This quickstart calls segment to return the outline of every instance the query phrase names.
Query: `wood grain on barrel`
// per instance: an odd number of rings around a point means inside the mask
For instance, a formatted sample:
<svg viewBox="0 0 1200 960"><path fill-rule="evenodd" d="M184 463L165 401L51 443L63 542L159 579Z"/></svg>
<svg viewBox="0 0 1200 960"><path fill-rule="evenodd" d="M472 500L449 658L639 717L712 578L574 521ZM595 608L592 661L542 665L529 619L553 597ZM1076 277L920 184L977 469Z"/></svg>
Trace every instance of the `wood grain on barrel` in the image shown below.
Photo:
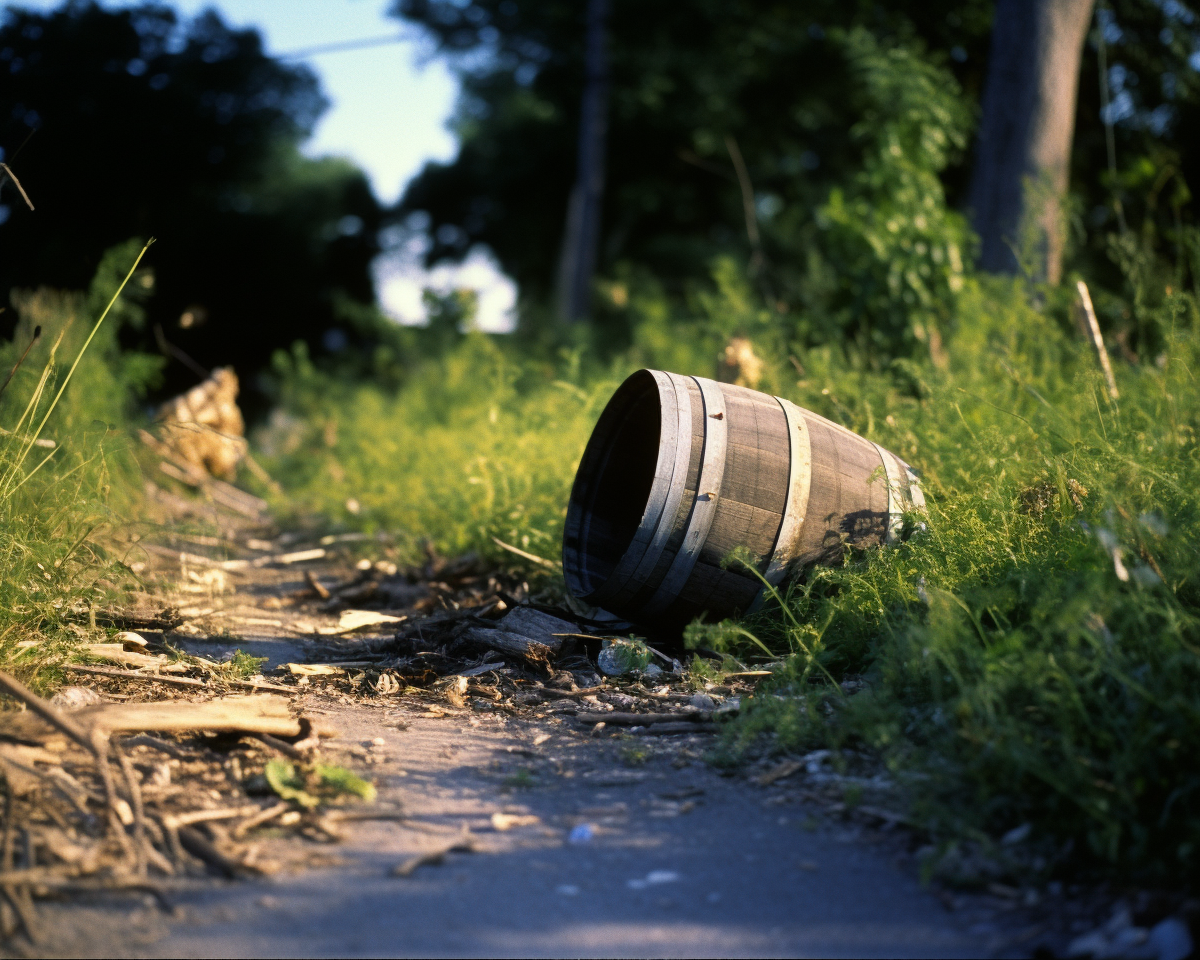
<svg viewBox="0 0 1200 960"><path fill-rule="evenodd" d="M739 562L724 564L736 550L773 584L803 565L840 560L848 543L861 548L898 537L903 511L924 505L919 486L908 465L881 447L828 420L784 400L732 385L655 371L639 371L618 390L594 431L573 489L564 538L564 572L572 593L637 622L679 627L703 612L727 615L748 609L761 595L762 580ZM596 519L581 516L594 509L603 516Z"/></svg>
<svg viewBox="0 0 1200 960"><path fill-rule="evenodd" d="M724 569L721 564L733 551L742 548L765 569L782 524L787 498L790 467L790 450L787 422L778 403L771 397L737 386L722 384L729 433L725 476L716 515L689 581L679 589L677 601L666 611L671 619L690 619L713 602L732 609L743 609L752 601L762 583L737 562Z"/></svg>

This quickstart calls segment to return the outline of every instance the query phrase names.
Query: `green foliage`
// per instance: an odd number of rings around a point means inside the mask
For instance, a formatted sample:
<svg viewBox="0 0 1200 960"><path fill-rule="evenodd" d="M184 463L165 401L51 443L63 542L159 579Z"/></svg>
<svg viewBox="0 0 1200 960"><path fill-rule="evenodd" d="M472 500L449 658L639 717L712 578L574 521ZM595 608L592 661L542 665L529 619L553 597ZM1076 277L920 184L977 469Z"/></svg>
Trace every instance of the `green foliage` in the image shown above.
<svg viewBox="0 0 1200 960"><path fill-rule="evenodd" d="M276 357L286 411L254 439L268 457L268 468L288 481L295 510L321 513L346 525L370 531L387 530L395 536L405 559L419 560L424 539L451 556L470 549L511 562L514 557L493 544L493 536L541 557L558 559L568 489L592 424L618 379L600 376L585 382L578 370L572 379L567 357L556 372L554 365L531 362L482 333L470 333L454 348L417 366L398 392L334 382L314 368L301 352Z"/></svg>
<svg viewBox="0 0 1200 960"><path fill-rule="evenodd" d="M1073 855L1162 881L1192 874L1200 827L1191 800L1200 783L1183 746L1200 736L1196 691L1200 676L1200 565L1193 546L1200 531L1200 464L1196 449L1200 395L1192 372L1200 357L1196 326L1179 322L1166 333L1164 364L1119 368L1120 401L1110 403L1085 345L1028 305L1021 285L970 284L964 294L947 370L922 370L928 394L913 397L896 377L825 368L792 397L833 417L921 466L929 515L908 517L911 537L900 547L851 557L841 568L813 570L776 608L748 626L756 641L789 658L786 673L769 688L784 698L755 697L740 731L743 738L770 728L787 747L864 745L880 755L907 790L919 820L943 836L995 837L1028 822L1047 870ZM733 624L692 630L693 642L761 655ZM847 697L836 683L861 676L867 688ZM1189 318L1196 305L1175 293L1174 316Z"/></svg>
<svg viewBox="0 0 1200 960"><path fill-rule="evenodd" d="M369 265L378 252L382 211L363 172L342 159L306 159L299 149L327 105L315 76L306 66L269 57L256 30L231 28L211 9L185 21L166 4L144 3L114 9L99 3L73 2L42 11L10 5L0 14L0 48L7 73L0 99L0 146L38 209L32 213L18 200L11 184L3 185L1 288L84 289L106 251L129 236L152 233L162 240L150 259L158 281L142 295L147 324L126 324L123 343L159 354L155 330L206 368L235 363L243 382L243 399L258 400L256 377L276 349L300 338L319 352L331 327L365 355L382 340L383 319L371 310L373 323L348 323L338 305L349 301L361 318L375 302ZM163 372L169 389L178 393L196 384L193 369L174 361ZM12 333L9 317L0 316L0 334ZM360 351L340 351L342 361Z"/></svg>
<svg viewBox="0 0 1200 960"><path fill-rule="evenodd" d="M283 759L273 759L266 764L263 775L271 789L283 799L292 801L304 808L310 809L351 796L370 802L376 798L375 786L342 767L323 764L314 764L310 766L298 766Z"/></svg>
<svg viewBox="0 0 1200 960"><path fill-rule="evenodd" d="M137 322L137 294L149 288L149 272L131 273L139 245L130 244L108 254L88 296L38 292L14 297L19 315L17 339L0 348L0 368L10 371L29 345L38 326L41 334L0 397L0 595L0 664L43 691L57 676L54 665L85 630L77 624L114 583L129 579L129 570L102 545L102 532L115 521L114 509L131 506L137 496L136 467L128 455L130 402L157 372L157 360L117 351L119 324ZM129 301L116 300L123 283Z"/></svg>
<svg viewBox="0 0 1200 960"><path fill-rule="evenodd" d="M964 260L972 245L964 217L948 208L939 174L965 148L971 125L971 114L952 75L905 47L884 47L867 30L855 29L841 38L852 74L863 91L865 101L852 134L865 150L862 169L851 177L846 187L833 187L827 203L818 211L817 224L823 232L810 269L816 282L802 286L804 303L809 309L808 324L841 330L863 349L881 348L891 353L913 340L926 341L949 323L957 293L962 289Z"/></svg>
<svg viewBox="0 0 1200 960"><path fill-rule="evenodd" d="M260 673L263 665L269 658L252 656L239 648L235 650L227 665L227 669L231 677L237 679L246 679Z"/></svg>
<svg viewBox="0 0 1200 960"><path fill-rule="evenodd" d="M711 0L684 3L651 6L614 2L609 25L611 81L601 273L611 279L630 267L651 272L675 297L688 282L702 279L714 256L750 257L741 191L727 142L732 138L747 164L768 266L760 279L776 299L789 302L816 242L814 212L862 163L862 148L849 131L858 118L859 78L842 45L843 32L866 26L887 46L927 49L929 63L952 63L956 75L977 90L990 27L989 2L852 4L821 0L797 5L758 0L733 5ZM584 7L560 0L514 6L498 0L395 0L395 13L428 32L464 84L455 127L462 145L454 162L429 164L407 190L401 210L430 216L431 259L459 258L476 242L486 242L529 299L540 300L553 284L568 195L576 167L577 121L583 81ZM965 65L949 57L953 49L971 57ZM952 95L952 86L936 91L938 104Z"/></svg>
<svg viewBox="0 0 1200 960"><path fill-rule="evenodd" d="M607 659L620 671L625 673L645 670L653 660L653 655L643 640L635 638L629 640L613 639L603 641L604 650L607 654Z"/></svg>

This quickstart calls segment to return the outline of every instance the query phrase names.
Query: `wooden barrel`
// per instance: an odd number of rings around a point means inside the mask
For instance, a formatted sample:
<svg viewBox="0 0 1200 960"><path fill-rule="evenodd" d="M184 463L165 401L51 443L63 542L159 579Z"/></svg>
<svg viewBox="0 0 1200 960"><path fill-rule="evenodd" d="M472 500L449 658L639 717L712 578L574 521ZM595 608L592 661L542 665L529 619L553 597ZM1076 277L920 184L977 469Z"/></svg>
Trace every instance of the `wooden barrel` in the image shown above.
<svg viewBox="0 0 1200 960"><path fill-rule="evenodd" d="M846 543L859 547L882 544L900 536L902 512L925 506L918 482L907 464L878 445L789 401L733 385L653 370L642 370L627 378L606 406L588 443L572 489L565 526L563 564L567 586L578 599L636 623L675 629L703 614L719 618L745 612L761 599L762 582L738 563L721 565L739 547L773 586L809 564L840 561Z"/></svg>

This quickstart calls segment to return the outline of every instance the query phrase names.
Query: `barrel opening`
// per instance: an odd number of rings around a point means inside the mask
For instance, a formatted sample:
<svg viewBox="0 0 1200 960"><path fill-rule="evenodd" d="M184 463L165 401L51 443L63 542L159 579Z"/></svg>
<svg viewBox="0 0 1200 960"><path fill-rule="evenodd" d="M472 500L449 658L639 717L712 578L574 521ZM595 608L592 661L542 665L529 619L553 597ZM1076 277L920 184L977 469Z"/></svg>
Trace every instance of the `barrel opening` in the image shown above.
<svg viewBox="0 0 1200 960"><path fill-rule="evenodd" d="M606 407L588 443L569 503L564 544L564 573L569 588L577 597L586 598L604 583L630 547L645 515L658 461L662 413L657 383L652 375L644 371L627 379Z"/></svg>

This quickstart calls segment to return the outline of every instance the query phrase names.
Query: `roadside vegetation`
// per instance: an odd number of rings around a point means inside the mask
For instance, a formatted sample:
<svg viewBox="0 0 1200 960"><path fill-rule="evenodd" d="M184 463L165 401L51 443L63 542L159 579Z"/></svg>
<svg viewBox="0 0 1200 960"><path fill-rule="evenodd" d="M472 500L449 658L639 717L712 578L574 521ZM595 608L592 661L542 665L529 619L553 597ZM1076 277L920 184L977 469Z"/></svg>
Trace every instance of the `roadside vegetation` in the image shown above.
<svg viewBox="0 0 1200 960"><path fill-rule="evenodd" d="M984 857L993 872L959 869L959 879L1053 873L1069 863L1162 883L1192 875L1200 829L1189 745L1200 736L1200 565L1194 547L1200 532L1197 233L1157 234L1150 202L1143 224L1109 233L1106 245L1121 285L1094 291L1103 324L1126 331L1115 361L1118 398L1110 397L1093 346L1077 329L1074 278L1058 287L973 274L970 233L945 205L936 177L949 153L965 144L968 116L954 104L954 83L907 53L880 50L860 33L848 45L875 122L859 132L863 172L829 192L809 254L809 298L803 310L779 311L738 263L721 257L682 300L632 272L602 285L608 305L630 332L631 347L607 351L600 335L509 343L452 327L393 390L332 381L298 353L276 358L284 412L260 436L298 509L321 513L348 527L391 532L401 553L416 559L426 538L449 555L471 549L500 559L498 540L557 563L567 492L590 428L616 383L639 365L710 376L729 336L747 336L765 362L760 388L787 397L893 449L921 471L929 514L907 518L910 536L899 548L849 556L841 568L814 570L752 621L690 627L688 643L762 662L766 647L782 665L744 711L729 746L735 757L769 732L777 749L841 748L867 752L887 766L914 823L932 832L945 865Z"/></svg>
<svg viewBox="0 0 1200 960"><path fill-rule="evenodd" d="M140 322L138 302L153 286L153 272L133 270L141 245L134 241L108 252L87 294L63 294L45 290L15 294L13 300L18 317L14 339L0 348L0 367L9 379L0 398L0 550L5 574L0 579L0 667L43 692L60 677L55 665L69 647L95 628L95 609L133 577L121 558L104 546L104 533L131 515L140 495L140 475L130 449L137 397L152 383L161 363L156 358L119 350L119 327Z"/></svg>
<svg viewBox="0 0 1200 960"><path fill-rule="evenodd" d="M774 674L745 705L725 747L732 759L758 749L857 751L886 766L909 820L935 838L943 864L983 856L999 873L961 872L964 880L1086 869L1139 882L1172 884L1195 878L1200 832L1200 778L1189 752L1200 739L1200 387L1200 233L1187 225L1188 191L1168 154L1130 159L1103 184L1112 208L1089 229L1076 213L1064 284L975 273L975 240L942 184L969 144L974 111L950 71L915 44L883 43L862 28L834 36L859 120L850 125L844 173L778 218L789 243L767 248L785 267L772 272L763 254L700 256L669 283L640 261L617 262L596 285L596 322L569 328L549 324L538 301L525 302L517 335L497 338L473 329L470 298L429 296L431 327L376 337L353 360L321 358L304 342L276 353L267 386L276 404L251 437L254 450L285 492L274 497L279 516L389 536L399 561L419 562L427 548L525 565L551 589L562 589L556 567L569 488L593 423L617 383L640 366L711 376L730 337L746 337L764 363L758 388L791 399L897 452L921 473L929 511L906 518L908 538L897 548L848 555L841 567L811 570L753 619L689 627L688 644L772 667ZM136 244L109 252L88 294L18 294L16 336L0 352L5 373L42 331L0 398L0 665L43 688L56 678L45 665L91 623L90 612L130 571L101 544L104 527L133 512L141 482L131 451L138 400L161 373L160 360L118 348L122 327L146 342L138 301L155 286L151 271L136 272L76 368L71 366L138 253ZM1114 358L1117 396L1110 395L1091 343L1077 331L1075 279L1086 274ZM383 326L372 307L341 304L367 330ZM525 234L519 210L506 217Z"/></svg>

